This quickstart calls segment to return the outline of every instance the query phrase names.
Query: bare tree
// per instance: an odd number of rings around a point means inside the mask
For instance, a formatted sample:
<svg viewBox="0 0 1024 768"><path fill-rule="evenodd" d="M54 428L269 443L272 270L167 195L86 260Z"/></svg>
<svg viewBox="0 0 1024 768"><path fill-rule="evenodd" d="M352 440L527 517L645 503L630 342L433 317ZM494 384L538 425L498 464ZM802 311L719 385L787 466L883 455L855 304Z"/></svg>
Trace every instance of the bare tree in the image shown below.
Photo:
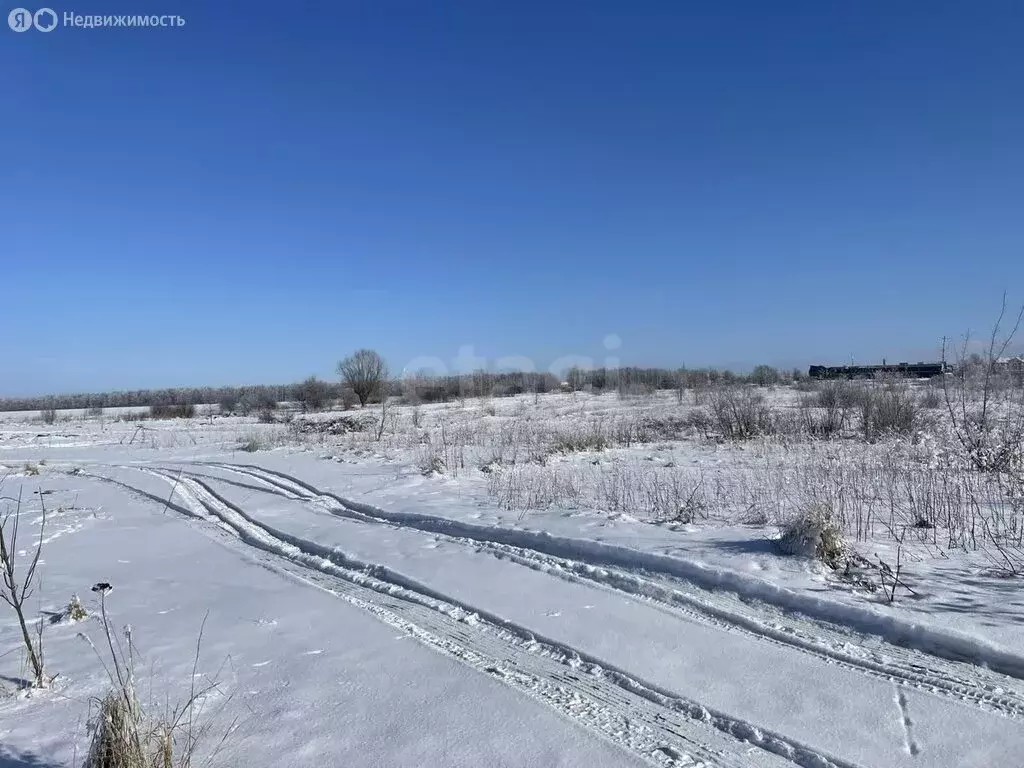
<svg viewBox="0 0 1024 768"><path fill-rule="evenodd" d="M674 380L677 404L682 405L686 388L687 376L687 372L685 367L682 367L675 373Z"/></svg>
<svg viewBox="0 0 1024 768"><path fill-rule="evenodd" d="M25 616L24 605L34 591L36 573L41 554L47 512L43 505L39 536L33 555L23 577L18 572L15 557L18 552L18 541L21 516L22 497L20 489L17 498L0 496L0 502L6 506L0 516L0 567L2 571L2 588L0 592L0 599L14 610L21 630L24 645L33 676L32 683L33 687L44 687L47 682L45 674L42 640L42 627L40 623L36 641L32 637Z"/></svg>
<svg viewBox="0 0 1024 768"><path fill-rule="evenodd" d="M572 366L566 374L566 381L572 391L580 391L587 385L587 375L584 370L577 366Z"/></svg>
<svg viewBox="0 0 1024 768"><path fill-rule="evenodd" d="M343 359L338 366L338 372L346 383L353 391L359 400L361 406L365 406L367 402L371 397L379 392L385 397L384 386L388 377L388 367L385 361L376 351L369 349L360 349L353 354Z"/></svg>

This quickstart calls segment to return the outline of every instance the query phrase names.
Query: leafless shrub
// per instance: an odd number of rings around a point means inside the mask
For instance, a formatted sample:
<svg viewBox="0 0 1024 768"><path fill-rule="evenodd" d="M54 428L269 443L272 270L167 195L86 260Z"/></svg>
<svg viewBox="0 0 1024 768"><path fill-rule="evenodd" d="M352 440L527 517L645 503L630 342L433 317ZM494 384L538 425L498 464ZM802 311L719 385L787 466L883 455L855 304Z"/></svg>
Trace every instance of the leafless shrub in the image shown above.
<svg viewBox="0 0 1024 768"><path fill-rule="evenodd" d="M296 386L295 397L305 412L313 412L322 410L328 405L330 398L330 387L326 382L320 381L316 376L311 376Z"/></svg>
<svg viewBox="0 0 1024 768"><path fill-rule="evenodd" d="M342 389L341 396L341 403L344 410L352 410L358 402L358 397L350 388L346 387Z"/></svg>
<svg viewBox="0 0 1024 768"><path fill-rule="evenodd" d="M489 473L488 492L502 508L509 510L519 510L523 512L533 509L544 509L556 504L574 504L578 502L582 489L580 479L573 467L557 467L523 464L509 467L499 472Z"/></svg>
<svg viewBox="0 0 1024 768"><path fill-rule="evenodd" d="M698 407L690 411L685 417L683 422L684 426L697 432L706 439L710 438L711 431L713 427L713 421L710 415L702 408Z"/></svg>
<svg viewBox="0 0 1024 768"><path fill-rule="evenodd" d="M107 673L112 688L106 695L95 701L96 715L91 719L92 739L84 768L191 768L199 745L209 735L210 725L204 718L204 701L219 688L217 681L201 684L198 671L205 619L198 636L193 664L192 682L189 697L181 704L158 714L149 710L138 696L135 668L136 651L131 628L127 626L124 631L125 644L121 644L107 614L104 594L111 586L103 584L95 587L101 594L100 610L108 657L106 661L87 634L78 635L93 649ZM238 721L233 721L227 728L213 751L214 756L236 729Z"/></svg>
<svg viewBox="0 0 1024 768"><path fill-rule="evenodd" d="M422 475L443 474L446 468L444 458L438 446L428 441L421 445L417 456L416 465Z"/></svg>
<svg viewBox="0 0 1024 768"><path fill-rule="evenodd" d="M950 457L934 444L894 441L874 444L840 443L819 447L802 448L777 459L766 453L762 464L735 473L715 506L739 511L739 515L754 515L774 524L787 525L794 510L828 510L828 519L841 531L860 542L884 534L895 538L894 531L910 531L917 539L932 546L982 552L1004 571L1012 571L1006 561L1024 562L1024 490L1005 474L970 471L955 457Z"/></svg>
<svg viewBox="0 0 1024 768"><path fill-rule="evenodd" d="M225 415L231 415L238 409L239 401L239 396L236 390L229 390L220 397L218 404L220 412Z"/></svg>
<svg viewBox="0 0 1024 768"><path fill-rule="evenodd" d="M891 381L885 383L882 389L868 389L864 391L860 406L861 426L862 434L865 440L872 441L888 435L911 435L922 425L921 405L905 382Z"/></svg>
<svg viewBox="0 0 1024 768"><path fill-rule="evenodd" d="M616 423L626 426L625 430L620 429L617 442L623 445L641 444L677 440L684 436L688 428L687 418L669 414L644 416L638 415L633 418L621 420Z"/></svg>
<svg viewBox="0 0 1024 768"><path fill-rule="evenodd" d="M470 425L454 422L444 418L439 418L435 429L418 438L416 466L425 474L444 473L456 478L472 461L470 447L474 440L474 434Z"/></svg>
<svg viewBox="0 0 1024 768"><path fill-rule="evenodd" d="M150 417L148 412L140 411L129 411L120 413L116 417L117 422L138 422L146 420Z"/></svg>
<svg viewBox="0 0 1024 768"><path fill-rule="evenodd" d="M617 396L621 399L625 399L649 397L655 394L657 390L653 384L647 382L637 381L620 380L616 389Z"/></svg>
<svg viewBox="0 0 1024 768"><path fill-rule="evenodd" d="M708 505L703 494L704 478L673 467L648 466L624 462L601 467L594 479L595 491L594 505L607 511L627 513L660 522L669 521L683 523L691 523L706 511Z"/></svg>
<svg viewBox="0 0 1024 768"><path fill-rule="evenodd" d="M237 450L250 453L254 453L264 450L268 450L271 446L271 441L268 435L260 431L254 429L245 434L236 446Z"/></svg>
<svg viewBox="0 0 1024 768"><path fill-rule="evenodd" d="M971 334L966 334L954 362L954 371L943 378L944 397L954 434L964 453L973 466L982 471L1009 472L1019 475L1024 472L1024 387L1012 386L1012 381L1004 381L998 370L999 360L1010 347L1024 317L1024 305L1020 309L1012 326L1004 333L1004 321L1007 309L1007 299L1004 293L999 315L992 329L983 355L972 357L967 354ZM947 362L950 345L943 339L943 363Z"/></svg>
<svg viewBox="0 0 1024 768"><path fill-rule="evenodd" d="M658 414L647 415L639 411L611 416L586 417L548 430L536 425L532 426L532 435L523 438L535 443L542 442L547 445L547 452L568 454L590 451L601 451L614 447L628 447L641 444L678 439L688 430L688 422L684 417ZM520 427L531 423L523 422Z"/></svg>
<svg viewBox="0 0 1024 768"><path fill-rule="evenodd" d="M190 403L181 403L177 404L158 404L150 406L149 411L149 417L153 419L193 418L196 412L195 405Z"/></svg>
<svg viewBox="0 0 1024 768"><path fill-rule="evenodd" d="M57 410L54 408L47 408L40 411L40 417L44 424L52 425L56 422L57 416Z"/></svg>
<svg viewBox="0 0 1024 768"><path fill-rule="evenodd" d="M704 380L698 380L691 388L693 396L693 405L699 407L707 405L711 397L712 391L711 385Z"/></svg>
<svg viewBox="0 0 1024 768"><path fill-rule="evenodd" d="M91 417L100 417L104 415L104 410L102 406L95 405L88 408L87 415Z"/></svg>
<svg viewBox="0 0 1024 768"><path fill-rule="evenodd" d="M827 409L847 411L860 405L865 397L865 387L845 380L830 380L816 384L816 406Z"/></svg>
<svg viewBox="0 0 1024 768"><path fill-rule="evenodd" d="M750 377L750 381L758 387L768 387L776 385L780 382L780 373L776 368L766 365L758 365L753 370Z"/></svg>
<svg viewBox="0 0 1024 768"><path fill-rule="evenodd" d="M904 586L911 594L915 594L913 589L908 586L902 576L902 556L903 548L901 539L897 546L896 552L895 567L878 557L880 583L883 593L890 604L895 601L897 586Z"/></svg>
<svg viewBox="0 0 1024 768"><path fill-rule="evenodd" d="M612 513L630 515L656 522L690 523L706 515L709 506L703 476L677 467L652 465L645 462L615 462L605 464L580 466L572 463L496 465L488 465L488 492L503 508L522 511L546 508L553 505L584 506Z"/></svg>
<svg viewBox="0 0 1024 768"><path fill-rule="evenodd" d="M391 405L390 398L386 392L383 392L380 399L381 410L377 427L376 438L377 442L381 441L385 431L389 431L393 435L397 428L397 415Z"/></svg>
<svg viewBox="0 0 1024 768"><path fill-rule="evenodd" d="M820 389L820 385L816 380L805 376L800 371L795 371L795 373L800 373L800 375L794 377L793 388L797 391L807 393L816 392Z"/></svg>
<svg viewBox="0 0 1024 768"><path fill-rule="evenodd" d="M925 389L920 399L920 406L925 409L934 410L943 406L943 398L941 392L934 387L930 386Z"/></svg>
<svg viewBox="0 0 1024 768"><path fill-rule="evenodd" d="M682 405L684 401L684 397L687 389L687 383L686 368L681 368L675 373L674 382L674 387L677 405Z"/></svg>
<svg viewBox="0 0 1024 768"><path fill-rule="evenodd" d="M811 437L830 438L841 436L848 425L849 419L849 411L831 385L835 382L829 382L824 388L812 395L801 395L798 407L795 428L790 432L796 434L801 432Z"/></svg>
<svg viewBox="0 0 1024 768"><path fill-rule="evenodd" d="M1015 536L1006 534L1004 524L1002 533L991 530L990 520L983 516L981 518L986 540L991 543L991 547L984 547L983 550L993 566L994 571L1000 575L1017 577L1024 573L1024 543L1019 533Z"/></svg>
<svg viewBox="0 0 1024 768"><path fill-rule="evenodd" d="M581 391L587 386L588 380L587 371L577 366L574 366L566 372L565 383L568 387L570 391L576 392Z"/></svg>
<svg viewBox="0 0 1024 768"><path fill-rule="evenodd" d="M562 453L572 453L590 451L602 451L609 447L608 437L605 431L604 423L600 421L595 421L587 424L582 428L578 428L558 434L552 445L552 451Z"/></svg>
<svg viewBox="0 0 1024 768"><path fill-rule="evenodd" d="M0 568L2 572L2 583L0 587L0 599L12 609L17 620L25 653L32 676L30 685L39 688L47 686L50 681L47 677L44 666L44 653L42 633L42 622L38 622L34 639L25 615L25 604L35 591L37 570L41 554L46 518L46 509L40 493L40 502L43 506L38 541L24 574L20 574L15 559L20 553L19 542L22 508L22 495L20 489L17 498L0 496L0 504L4 505L0 516Z"/></svg>
<svg viewBox="0 0 1024 768"><path fill-rule="evenodd" d="M747 440L759 434L770 432L772 427L772 412L764 403L763 396L748 388L734 387L722 387L715 390L711 398L711 411L717 431L728 440Z"/></svg>
<svg viewBox="0 0 1024 768"><path fill-rule="evenodd" d="M324 435L339 436L359 432L364 432L368 427L370 422L365 418L344 415L325 419L308 419L302 418L294 420L289 428L297 435Z"/></svg>
<svg viewBox="0 0 1024 768"><path fill-rule="evenodd" d="M255 411L269 410L273 411L278 408L279 402L275 396L264 388L255 387L247 390L240 397L237 404L237 412L243 415L248 415Z"/></svg>

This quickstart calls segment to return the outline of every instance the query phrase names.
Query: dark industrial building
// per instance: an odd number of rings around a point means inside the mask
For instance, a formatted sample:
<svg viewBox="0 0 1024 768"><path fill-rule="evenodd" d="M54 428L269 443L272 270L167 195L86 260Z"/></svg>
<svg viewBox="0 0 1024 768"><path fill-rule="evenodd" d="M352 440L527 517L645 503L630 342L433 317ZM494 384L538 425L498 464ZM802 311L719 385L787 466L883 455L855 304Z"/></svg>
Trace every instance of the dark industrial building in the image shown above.
<svg viewBox="0 0 1024 768"><path fill-rule="evenodd" d="M877 376L891 376L905 378L930 378L941 375L948 370L948 366L942 362L928 363L923 362L911 363L903 362L896 364L888 364L884 363L879 365L863 365L833 366L811 365L809 369L809 377L815 379L850 379L873 378Z"/></svg>

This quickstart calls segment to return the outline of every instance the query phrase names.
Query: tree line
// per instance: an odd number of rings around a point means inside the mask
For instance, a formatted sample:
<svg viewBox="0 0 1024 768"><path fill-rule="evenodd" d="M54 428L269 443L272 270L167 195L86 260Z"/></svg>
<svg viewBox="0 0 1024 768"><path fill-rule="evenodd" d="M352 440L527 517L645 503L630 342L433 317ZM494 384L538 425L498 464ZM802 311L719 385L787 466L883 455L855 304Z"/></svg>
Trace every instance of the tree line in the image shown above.
<svg viewBox="0 0 1024 768"><path fill-rule="evenodd" d="M384 359L373 349L360 349L338 363L338 381L324 381L314 376L297 383L276 385L162 388L93 393L76 393L17 398L0 398L0 411L16 411L80 409L98 411L108 408L171 408L215 403L223 413L245 413L276 408L279 402L293 402L310 411L321 410L339 401L346 407L378 401L384 393L418 403L447 402L464 398L512 396L527 393L541 394L561 390L639 394L660 390L692 389L722 383L751 383L766 387L804 377L800 370L789 372L762 365L747 376L716 368L570 368L563 380L548 372L498 372L482 370L462 374L434 375L428 372L410 373L394 379Z"/></svg>

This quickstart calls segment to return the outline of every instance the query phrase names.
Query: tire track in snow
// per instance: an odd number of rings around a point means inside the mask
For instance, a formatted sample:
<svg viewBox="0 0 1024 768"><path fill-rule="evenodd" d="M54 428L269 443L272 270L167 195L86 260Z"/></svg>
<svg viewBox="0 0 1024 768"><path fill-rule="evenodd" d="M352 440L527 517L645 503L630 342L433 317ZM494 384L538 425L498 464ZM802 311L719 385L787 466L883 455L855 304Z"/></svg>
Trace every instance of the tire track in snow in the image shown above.
<svg viewBox="0 0 1024 768"><path fill-rule="evenodd" d="M158 476L170 484L192 516L208 518L234 530L238 540L290 575L328 591L420 641L547 704L575 722L594 731L652 764L667 766L717 766L723 768L794 765L806 768L857 768L856 764L820 752L782 735L706 707L697 702L643 680L565 644L544 637L524 627L437 592L380 564L363 562L338 551L271 528L221 497L208 484L188 475L137 467L126 467Z"/></svg>
<svg viewBox="0 0 1024 768"><path fill-rule="evenodd" d="M699 585L663 573L651 574L637 566L626 570L609 566L608 561L589 556L583 546L577 546L572 557L565 556L566 543L529 531L493 528L429 516L389 512L326 493L292 476L250 465L211 463L207 464L265 484L269 492L311 504L332 515L364 522L415 529L566 580L585 583L640 598L682 619L715 626L788 647L857 672L1014 718L1024 718L1024 694L1015 688L1013 678L960 661L953 661L888 644L874 650L851 644L851 636L823 625L776 614L757 615L757 610L732 594L704 589ZM232 482L212 475L203 476L221 482Z"/></svg>

